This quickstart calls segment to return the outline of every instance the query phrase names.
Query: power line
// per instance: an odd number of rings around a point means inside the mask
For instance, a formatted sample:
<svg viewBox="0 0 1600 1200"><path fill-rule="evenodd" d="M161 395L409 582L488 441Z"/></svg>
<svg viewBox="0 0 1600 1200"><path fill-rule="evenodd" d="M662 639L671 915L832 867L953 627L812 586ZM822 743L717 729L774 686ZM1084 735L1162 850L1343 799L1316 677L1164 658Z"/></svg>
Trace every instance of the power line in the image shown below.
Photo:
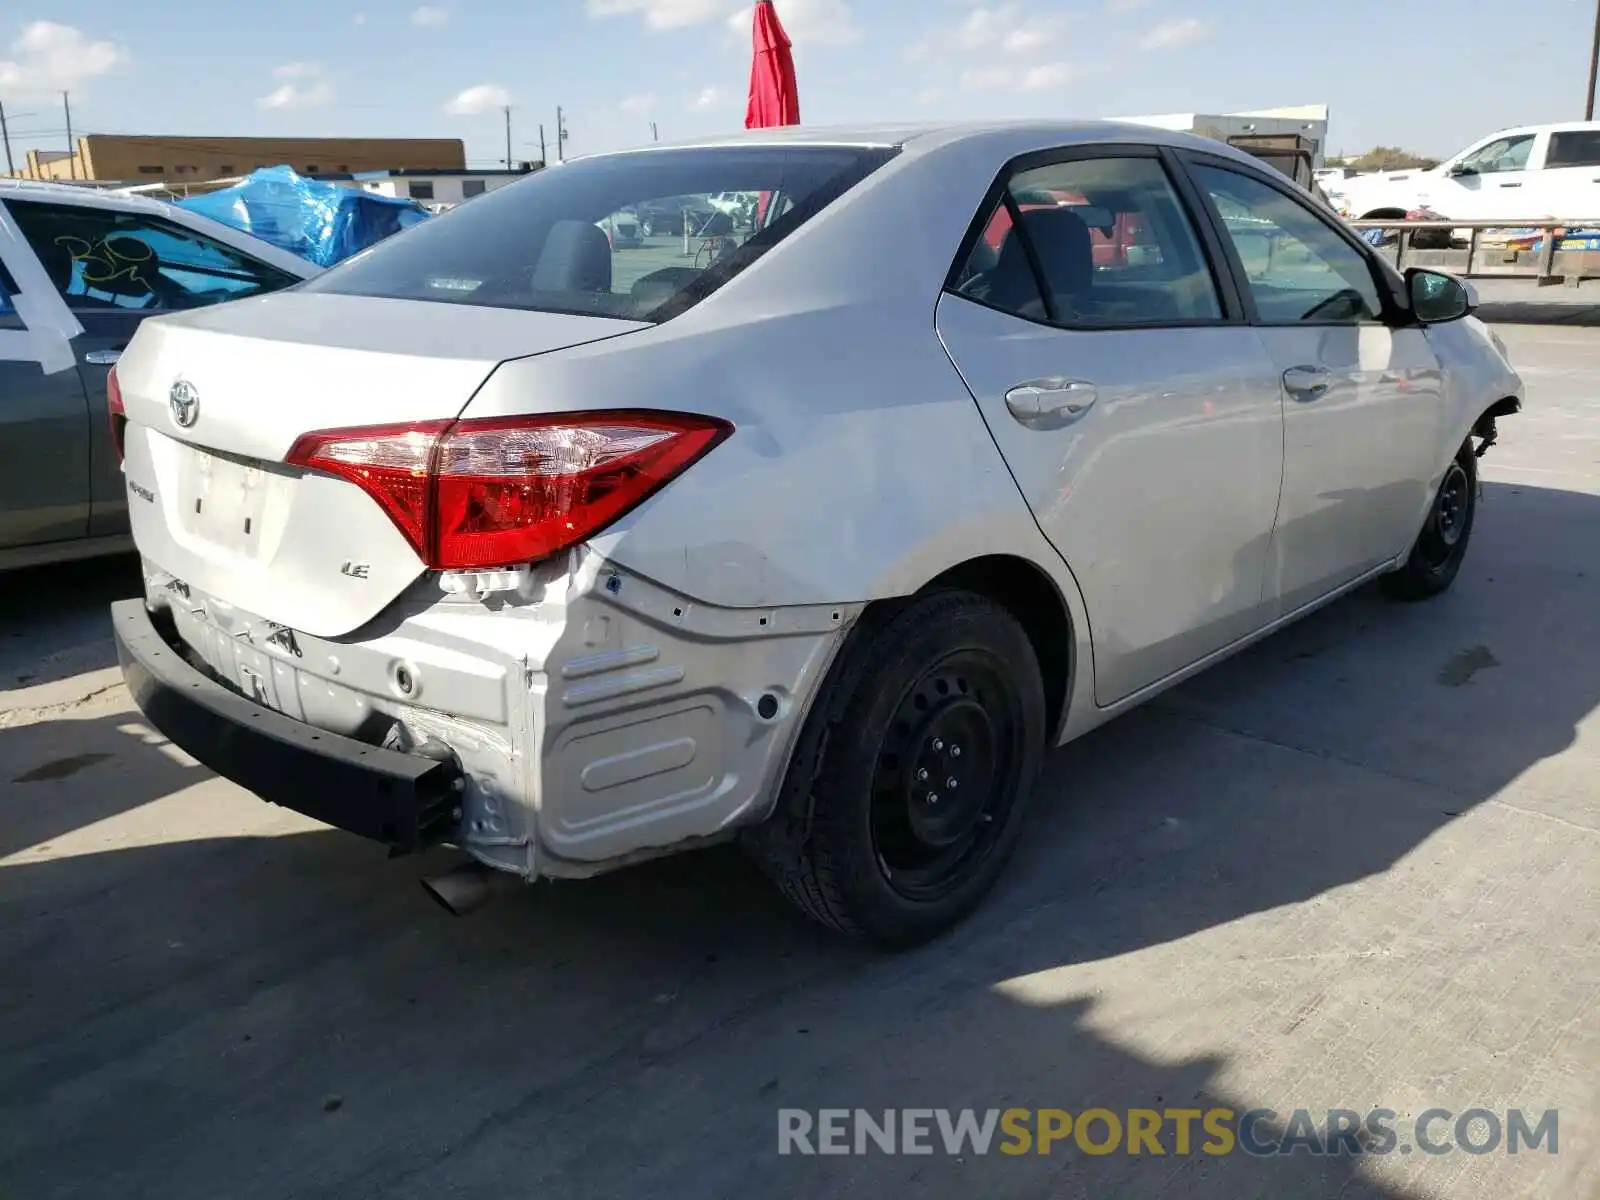
<svg viewBox="0 0 1600 1200"><path fill-rule="evenodd" d="M77 149L72 136L70 98L70 92L63 90L62 95L66 126L66 137L70 176L73 180L77 178ZM84 168L87 176L88 165L86 161Z"/></svg>

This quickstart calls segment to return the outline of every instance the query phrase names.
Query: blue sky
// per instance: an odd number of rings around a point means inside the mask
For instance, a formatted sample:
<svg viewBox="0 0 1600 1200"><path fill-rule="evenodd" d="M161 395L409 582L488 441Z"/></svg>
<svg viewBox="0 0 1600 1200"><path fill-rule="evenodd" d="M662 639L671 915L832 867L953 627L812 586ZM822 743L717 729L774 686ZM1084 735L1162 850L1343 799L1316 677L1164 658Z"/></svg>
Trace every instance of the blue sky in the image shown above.
<svg viewBox="0 0 1600 1200"><path fill-rule="evenodd" d="M571 155L648 141L653 120L663 140L741 126L748 75L750 6L737 0L431 0L425 5L367 0L281 0L233 4L220 0L11 0L0 19L0 99L12 115L13 147L64 145L58 88L72 88L76 131L210 135L462 136L471 162L486 165L505 154L501 103L513 105L514 156L536 158L539 122L553 139L556 105L567 109ZM1111 116L1327 103L1332 107L1331 149L1356 151L1381 142L1444 155L1498 126L1582 117L1592 0L1524 0L1515 7L1478 0L1423 7L1371 0L1326 4L1290 0L776 0L796 44L803 113L807 123L993 116Z"/></svg>

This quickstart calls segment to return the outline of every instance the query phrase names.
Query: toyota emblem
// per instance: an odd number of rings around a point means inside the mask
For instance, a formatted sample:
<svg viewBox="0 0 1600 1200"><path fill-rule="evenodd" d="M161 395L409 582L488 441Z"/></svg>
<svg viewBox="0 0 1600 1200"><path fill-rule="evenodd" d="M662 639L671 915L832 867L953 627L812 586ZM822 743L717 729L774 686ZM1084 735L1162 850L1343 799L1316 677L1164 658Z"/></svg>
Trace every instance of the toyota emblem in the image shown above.
<svg viewBox="0 0 1600 1200"><path fill-rule="evenodd" d="M172 386L169 393L169 405L172 418L178 427L187 428L195 426L199 413L199 394L197 388L187 380L179 379Z"/></svg>

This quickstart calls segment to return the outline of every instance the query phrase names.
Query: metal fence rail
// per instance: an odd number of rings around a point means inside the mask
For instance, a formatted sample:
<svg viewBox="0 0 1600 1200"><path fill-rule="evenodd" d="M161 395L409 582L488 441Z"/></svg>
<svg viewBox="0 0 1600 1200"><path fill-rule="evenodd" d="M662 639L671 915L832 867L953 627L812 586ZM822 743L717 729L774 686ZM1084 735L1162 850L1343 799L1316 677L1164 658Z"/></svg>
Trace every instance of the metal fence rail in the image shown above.
<svg viewBox="0 0 1600 1200"><path fill-rule="evenodd" d="M1583 230L1600 238L1600 219L1566 219L1538 218L1522 220L1500 218L1492 220L1352 220L1347 222L1358 231L1373 229L1394 232L1394 263L1398 269L1410 266L1435 266L1465 277L1492 278L1533 278L1539 287L1562 283L1575 288L1583 279L1600 279L1600 250L1558 249L1563 234L1569 236ZM1466 249L1419 248L1414 245L1417 231L1449 231L1451 241L1466 240ZM1532 250L1510 246L1508 242L1541 242L1536 255ZM1508 234L1505 238L1484 237L1497 232ZM1537 238L1528 236L1530 230L1537 231Z"/></svg>

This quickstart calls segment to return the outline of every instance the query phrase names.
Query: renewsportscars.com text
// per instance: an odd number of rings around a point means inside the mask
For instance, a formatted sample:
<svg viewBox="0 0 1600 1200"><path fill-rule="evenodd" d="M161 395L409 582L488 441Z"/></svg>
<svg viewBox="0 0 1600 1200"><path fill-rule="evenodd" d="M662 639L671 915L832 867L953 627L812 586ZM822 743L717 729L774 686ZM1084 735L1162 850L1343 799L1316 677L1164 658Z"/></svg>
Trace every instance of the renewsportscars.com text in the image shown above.
<svg viewBox="0 0 1600 1200"><path fill-rule="evenodd" d="M1433 1108L1404 1120L1395 1110L1330 1108L1314 1116L1311 1110L1214 1109L1087 1109L1076 1112L1060 1109L778 1109L778 1150L781 1155L1021 1155L1069 1153L1092 1155L1247 1155L1262 1157L1299 1154L1323 1156L1559 1153L1559 1113L1544 1111Z"/></svg>

